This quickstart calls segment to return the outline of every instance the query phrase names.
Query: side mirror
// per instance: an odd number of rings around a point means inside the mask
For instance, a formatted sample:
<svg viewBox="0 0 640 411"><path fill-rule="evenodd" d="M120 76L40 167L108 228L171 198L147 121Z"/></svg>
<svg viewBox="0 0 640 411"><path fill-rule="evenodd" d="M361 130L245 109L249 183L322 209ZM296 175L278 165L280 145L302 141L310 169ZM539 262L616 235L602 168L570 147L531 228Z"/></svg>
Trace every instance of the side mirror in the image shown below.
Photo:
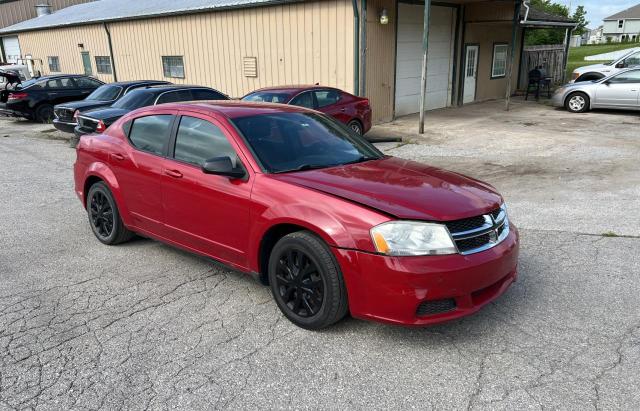
<svg viewBox="0 0 640 411"><path fill-rule="evenodd" d="M230 157L226 156L222 157L218 157L206 160L202 167L203 173L224 176L228 177L232 179L240 179L246 177L246 172L242 168L238 167L234 168L233 163Z"/></svg>
<svg viewBox="0 0 640 411"><path fill-rule="evenodd" d="M619 62L618 62L615 67L621 69L626 67L625 62L623 61Z"/></svg>

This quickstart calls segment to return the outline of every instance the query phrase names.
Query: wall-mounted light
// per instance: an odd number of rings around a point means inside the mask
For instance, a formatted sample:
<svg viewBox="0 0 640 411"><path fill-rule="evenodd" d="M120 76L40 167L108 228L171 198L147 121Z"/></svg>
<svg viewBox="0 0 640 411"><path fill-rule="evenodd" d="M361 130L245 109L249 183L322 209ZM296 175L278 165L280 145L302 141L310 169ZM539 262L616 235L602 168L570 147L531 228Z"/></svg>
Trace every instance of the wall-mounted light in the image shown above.
<svg viewBox="0 0 640 411"><path fill-rule="evenodd" d="M77 46L82 49L84 48L84 44L82 43L78 43Z"/></svg>
<svg viewBox="0 0 640 411"><path fill-rule="evenodd" d="M389 19L388 12L386 8L383 8L379 16L379 21L381 25L386 25L389 23Z"/></svg>

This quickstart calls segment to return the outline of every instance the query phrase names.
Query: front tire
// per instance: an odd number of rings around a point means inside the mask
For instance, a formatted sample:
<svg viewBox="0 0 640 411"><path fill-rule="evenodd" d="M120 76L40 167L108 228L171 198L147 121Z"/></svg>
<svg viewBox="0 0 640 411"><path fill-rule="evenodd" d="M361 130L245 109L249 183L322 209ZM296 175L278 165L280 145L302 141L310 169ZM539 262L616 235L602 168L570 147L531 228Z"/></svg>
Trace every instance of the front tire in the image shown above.
<svg viewBox="0 0 640 411"><path fill-rule="evenodd" d="M348 303L346 289L340 268L329 248L323 241L313 234L307 231L301 231L286 235L277 242L271 253L268 266L268 273L271 290L278 306L284 315L293 323L300 327L311 330L321 329L333 324L342 319L348 311Z"/></svg>
<svg viewBox="0 0 640 411"><path fill-rule="evenodd" d="M35 118L37 122L44 123L48 123L52 121L54 117L54 110L52 105L46 104L42 104L36 109L35 114Z"/></svg>
<svg viewBox="0 0 640 411"><path fill-rule="evenodd" d="M114 245L128 241L133 237L133 233L125 227L119 214L116 203L110 190L103 182L97 182L91 186L87 195L87 200L86 207L91 228L97 239L103 243L109 245Z"/></svg>
<svg viewBox="0 0 640 411"><path fill-rule="evenodd" d="M583 113L589 110L590 104L590 99L585 93L581 92L574 92L567 97L565 101L565 108L569 111L575 113Z"/></svg>

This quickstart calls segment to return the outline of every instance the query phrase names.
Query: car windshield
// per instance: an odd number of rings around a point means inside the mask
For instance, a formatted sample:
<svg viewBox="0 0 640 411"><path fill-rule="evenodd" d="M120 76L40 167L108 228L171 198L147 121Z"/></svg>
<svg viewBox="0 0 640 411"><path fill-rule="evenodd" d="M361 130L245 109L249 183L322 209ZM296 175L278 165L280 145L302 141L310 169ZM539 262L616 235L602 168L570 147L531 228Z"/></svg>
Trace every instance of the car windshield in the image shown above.
<svg viewBox="0 0 640 411"><path fill-rule="evenodd" d="M86 100L97 101L111 101L116 99L119 95L122 90L122 87L110 85L104 85L99 87L95 90L88 96L87 96Z"/></svg>
<svg viewBox="0 0 640 411"><path fill-rule="evenodd" d="M150 92L146 90L133 90L115 103L111 107L115 108L119 108L129 110L134 110L143 107L147 106L152 105L156 97L155 93Z"/></svg>
<svg viewBox="0 0 640 411"><path fill-rule="evenodd" d="M236 118L232 121L240 131L263 166L268 172L279 173L331 167L381 158L384 155L368 142L331 118L321 114L313 113L293 112L291 113L265 114Z"/></svg>
<svg viewBox="0 0 640 411"><path fill-rule="evenodd" d="M289 94L285 93L272 92L268 91L258 92L252 93L242 98L242 101L253 102L259 102L282 103L286 103L289 98Z"/></svg>

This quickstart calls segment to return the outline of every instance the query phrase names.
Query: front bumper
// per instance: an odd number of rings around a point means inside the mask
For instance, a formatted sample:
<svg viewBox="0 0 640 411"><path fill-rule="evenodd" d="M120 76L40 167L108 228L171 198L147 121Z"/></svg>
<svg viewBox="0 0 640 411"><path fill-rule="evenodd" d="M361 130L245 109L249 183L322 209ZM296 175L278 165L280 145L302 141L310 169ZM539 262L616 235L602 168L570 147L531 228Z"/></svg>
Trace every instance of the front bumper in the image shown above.
<svg viewBox="0 0 640 411"><path fill-rule="evenodd" d="M68 133L74 133L74 130L77 125L77 123L73 122L66 122L56 118L56 119L53 120L53 124L56 129L63 132Z"/></svg>
<svg viewBox="0 0 640 411"><path fill-rule="evenodd" d="M566 93L562 92L557 92L555 93L554 93L551 100L551 104L555 107L564 107L564 102Z"/></svg>
<svg viewBox="0 0 640 411"><path fill-rule="evenodd" d="M509 234L503 242L488 250L470 255L458 255L411 257L391 257L353 250L333 249L343 272L349 298L349 305L351 313L354 317L394 324L419 326L435 324L463 317L472 314L504 293L517 277L517 265L519 241L517 229L511 224ZM451 306L443 310L424 315L418 313L420 305L433 303L436 307L443 301L451 302Z"/></svg>

